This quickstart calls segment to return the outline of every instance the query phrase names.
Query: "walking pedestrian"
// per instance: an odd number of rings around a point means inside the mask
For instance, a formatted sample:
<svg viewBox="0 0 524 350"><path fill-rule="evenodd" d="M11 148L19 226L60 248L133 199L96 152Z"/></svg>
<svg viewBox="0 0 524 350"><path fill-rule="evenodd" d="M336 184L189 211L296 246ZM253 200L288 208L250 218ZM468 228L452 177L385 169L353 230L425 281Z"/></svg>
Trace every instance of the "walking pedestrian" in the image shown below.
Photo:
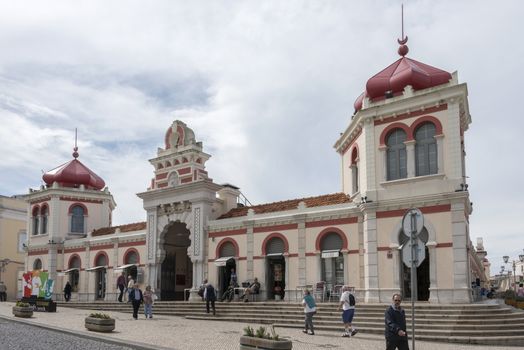
<svg viewBox="0 0 524 350"><path fill-rule="evenodd" d="M305 328L303 331L303 333L314 335L313 317L316 313L316 304L314 299L311 295L309 290L307 288L304 292L304 297L302 301L302 305L304 306L305 320Z"/></svg>
<svg viewBox="0 0 524 350"><path fill-rule="evenodd" d="M6 286L3 281L0 281L0 300L1 302L5 302L7 298L7 290Z"/></svg>
<svg viewBox="0 0 524 350"><path fill-rule="evenodd" d="M122 272L120 276L117 279L117 288L119 289L119 293L118 300L120 302L124 301L123 300L124 291L126 287L126 281L125 272Z"/></svg>
<svg viewBox="0 0 524 350"><path fill-rule="evenodd" d="M405 310L400 306L402 299L400 294L395 293L392 298L393 302L385 312L385 328L386 350L409 350L408 340L407 336Z"/></svg>
<svg viewBox="0 0 524 350"><path fill-rule="evenodd" d="M69 281L67 281L63 291L64 293L64 298L67 303L70 300L72 291L72 287Z"/></svg>
<svg viewBox="0 0 524 350"><path fill-rule="evenodd" d="M354 295L350 291L350 286L344 286L342 290L343 292L341 296L339 305L338 310L342 310L342 318L344 325L344 332L341 337L350 337L355 335L358 331L356 328L352 327L352 321L354 316L355 308L355 299Z"/></svg>
<svg viewBox="0 0 524 350"><path fill-rule="evenodd" d="M154 294L151 289L151 286L148 285L143 293L144 307L145 318L153 318L152 313L152 309L154 301L153 294Z"/></svg>
<svg viewBox="0 0 524 350"><path fill-rule="evenodd" d="M139 288L139 287L138 283L135 283L133 287L132 291L130 294L130 298L132 303L133 309L133 317L136 321L138 318L138 311L140 306L143 302L144 301L142 292Z"/></svg>
<svg viewBox="0 0 524 350"><path fill-rule="evenodd" d="M209 313L210 311L210 303L213 313L213 315L216 315L215 302L217 297L216 296L216 291L212 284L208 282L205 288L204 293L204 299L206 302L206 312Z"/></svg>
<svg viewBox="0 0 524 350"><path fill-rule="evenodd" d="M131 297L135 283L135 282L131 275L128 275L127 294L128 292L128 303L131 302L132 298Z"/></svg>

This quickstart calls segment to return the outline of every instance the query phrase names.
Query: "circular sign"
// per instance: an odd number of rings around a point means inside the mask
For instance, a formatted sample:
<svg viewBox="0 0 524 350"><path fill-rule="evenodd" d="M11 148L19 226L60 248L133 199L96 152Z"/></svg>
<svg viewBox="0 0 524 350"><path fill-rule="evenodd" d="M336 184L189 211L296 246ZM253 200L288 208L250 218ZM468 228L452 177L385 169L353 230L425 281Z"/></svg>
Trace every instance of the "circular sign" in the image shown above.
<svg viewBox="0 0 524 350"><path fill-rule="evenodd" d="M402 220L402 224L403 232L405 236L409 237L413 235L417 236L422 230L424 226L424 221L422 212L417 208L412 208L407 211Z"/></svg>

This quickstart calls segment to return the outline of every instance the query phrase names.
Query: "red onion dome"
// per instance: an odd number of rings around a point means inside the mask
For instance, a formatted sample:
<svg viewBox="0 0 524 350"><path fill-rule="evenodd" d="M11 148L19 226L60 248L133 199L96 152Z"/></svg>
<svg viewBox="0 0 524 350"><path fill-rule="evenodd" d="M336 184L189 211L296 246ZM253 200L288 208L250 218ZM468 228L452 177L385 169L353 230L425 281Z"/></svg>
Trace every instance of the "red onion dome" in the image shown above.
<svg viewBox="0 0 524 350"><path fill-rule="evenodd" d="M74 159L47 172L43 175L43 179L48 186L50 186L55 182L59 183L61 186L70 187L78 187L83 184L88 189L100 190L104 188L105 184L104 180L92 171L77 159L78 156L77 147L75 147L73 155L75 159Z"/></svg>

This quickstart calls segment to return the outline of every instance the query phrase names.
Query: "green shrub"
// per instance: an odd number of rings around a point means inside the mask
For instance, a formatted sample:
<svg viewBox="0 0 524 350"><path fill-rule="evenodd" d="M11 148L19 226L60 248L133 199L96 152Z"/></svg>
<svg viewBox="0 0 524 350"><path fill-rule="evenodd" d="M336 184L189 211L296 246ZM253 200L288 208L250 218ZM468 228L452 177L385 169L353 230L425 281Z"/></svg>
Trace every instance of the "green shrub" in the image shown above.
<svg viewBox="0 0 524 350"><path fill-rule="evenodd" d="M17 307L29 307L30 305L30 304L25 302L19 301L17 301L16 304Z"/></svg>
<svg viewBox="0 0 524 350"><path fill-rule="evenodd" d="M108 315L103 313L91 313L89 316L89 317L103 319L110 319L112 318Z"/></svg>
<svg viewBox="0 0 524 350"><path fill-rule="evenodd" d="M255 331L252 327L248 326L247 326L243 329L244 331L244 336L261 338L265 339L274 340L279 340L280 338L278 334L276 332L273 325L271 325L270 327L269 325L270 331L267 331L266 327L261 326Z"/></svg>

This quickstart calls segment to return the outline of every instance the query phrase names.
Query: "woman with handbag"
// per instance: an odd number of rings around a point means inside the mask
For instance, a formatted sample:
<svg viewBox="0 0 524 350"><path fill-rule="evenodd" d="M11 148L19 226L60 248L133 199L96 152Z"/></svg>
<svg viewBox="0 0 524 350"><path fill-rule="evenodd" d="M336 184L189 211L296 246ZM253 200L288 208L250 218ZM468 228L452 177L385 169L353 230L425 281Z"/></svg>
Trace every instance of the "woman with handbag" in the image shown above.
<svg viewBox="0 0 524 350"><path fill-rule="evenodd" d="M302 305L304 306L305 320L305 328L302 332L310 335L314 335L313 316L316 312L316 304L314 299L309 290L306 289L304 292L304 297L302 301Z"/></svg>

